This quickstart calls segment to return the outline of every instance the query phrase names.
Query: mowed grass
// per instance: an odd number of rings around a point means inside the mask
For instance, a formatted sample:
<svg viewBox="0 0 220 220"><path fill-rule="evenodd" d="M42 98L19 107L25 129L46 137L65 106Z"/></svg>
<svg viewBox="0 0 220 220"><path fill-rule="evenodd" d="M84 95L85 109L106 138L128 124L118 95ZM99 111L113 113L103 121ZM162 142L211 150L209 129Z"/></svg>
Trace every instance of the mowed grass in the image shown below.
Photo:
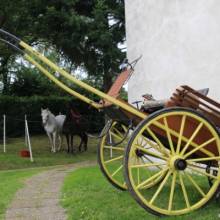
<svg viewBox="0 0 220 220"><path fill-rule="evenodd" d="M6 209L12 200L17 190L22 187L25 179L43 170L53 168L54 165L61 165L90 160L96 160L97 140L93 139L89 139L88 146L88 151L80 153L78 152L74 154L67 154L66 149L66 142L64 138L63 143L63 149L61 152L53 153L50 152L49 141L46 135L40 136L32 136L31 140L34 162L31 162L29 158L24 158L20 156L20 151L27 148L24 141L24 137L20 138L7 139L7 147L6 145L7 152L3 154L3 147L4 146L0 145L0 206L0 220L5 218L4 217ZM75 144L78 144L80 138L75 138Z"/></svg>
<svg viewBox="0 0 220 220"><path fill-rule="evenodd" d="M33 154L34 162L30 162L30 158L24 158L20 156L20 151L23 149L28 149L25 145L24 138L18 138L8 139L6 148L7 152L3 154L3 147L4 146L0 145L0 170L17 169L23 168L40 167L67 164L83 161L90 160L96 160L97 145L98 139L89 139L88 144L88 151L83 153L78 152L73 154L68 154L66 151L67 147L66 146L66 141L67 140L63 139L63 148L61 152L51 153L49 145L49 139L45 134L40 136L31 136L31 142ZM79 144L79 139L77 136L75 139L75 145Z"/></svg>
<svg viewBox="0 0 220 220"><path fill-rule="evenodd" d="M69 220L128 220L161 219L148 213L137 204L128 192L120 191L116 189L106 180L98 167L91 167L77 170L66 177L62 191L63 195L61 201L62 205L67 211ZM50 152L49 143L48 139L46 135L32 137L31 140L33 151L34 161L33 163L27 158L20 157L20 150L26 148L24 142L24 138L9 139L7 143L7 153L3 153L1 144L0 149L0 170L16 169L17 170L4 171L0 171L0 185L1 189L0 194L0 220L4 218L4 214L7 207L10 203L16 191L23 186L24 179L25 179L45 169L50 169L48 166L59 165L91 160L96 160L97 155L96 155L98 140L90 139L88 145L88 152L78 153L73 155L65 153L66 151L59 152L54 154ZM184 220L199 219L203 220L210 219L220 219L219 214L220 214L219 203L214 200L205 207L186 215L175 217L164 217L163 219L179 219ZM164 195L165 199L170 195ZM48 167L48 168L37 168L36 167ZM65 139L64 141L64 146L66 146ZM33 169L26 169L28 168L35 168Z"/></svg>
<svg viewBox="0 0 220 220"><path fill-rule="evenodd" d="M19 188L23 187L25 179L41 171L41 169L31 169L33 170L24 171L26 170L7 171L0 171L0 216L0 220L4 219L6 209L12 200L16 192Z"/></svg>
<svg viewBox="0 0 220 220"><path fill-rule="evenodd" d="M162 218L150 214L139 206L130 195L127 191L120 191L111 186L109 182L104 178L100 171L98 167L91 167L89 168L82 168L73 172L66 177L62 191L62 200L61 202L63 206L67 211L69 220L139 220L143 220L148 219L157 220ZM186 215L170 217L164 217L161 219L174 220L174 219L187 220L197 219L204 220L209 220L220 219L220 214L219 201L212 200L209 204L202 208L196 211L190 213ZM165 195L163 196L167 197L170 195Z"/></svg>

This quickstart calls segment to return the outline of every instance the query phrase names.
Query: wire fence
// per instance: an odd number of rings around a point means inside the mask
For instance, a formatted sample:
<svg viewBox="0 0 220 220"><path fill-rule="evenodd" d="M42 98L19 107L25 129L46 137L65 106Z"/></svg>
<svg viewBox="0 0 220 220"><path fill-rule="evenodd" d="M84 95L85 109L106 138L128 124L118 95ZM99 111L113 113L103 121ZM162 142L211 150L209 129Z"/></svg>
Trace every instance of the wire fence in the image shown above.
<svg viewBox="0 0 220 220"><path fill-rule="evenodd" d="M45 131L42 124L42 120L38 120L34 118L31 118L26 115L22 116L24 117L19 117L7 115L3 115L1 119L0 120L0 145L2 145L3 151L5 154L7 151L7 144L15 138L22 137L24 138L24 143L26 147L29 152L30 161L32 162L34 161L32 153L31 140L30 136L34 135L35 134L45 134ZM99 117L97 118L92 115L82 115L83 120L87 127L88 131L93 133L100 132L100 129L102 129L102 123L104 127L104 122L105 122L103 117Z"/></svg>
<svg viewBox="0 0 220 220"><path fill-rule="evenodd" d="M30 119L26 116L22 117L24 118L19 118L12 116L10 116L6 115L6 119L7 134L7 138L13 138L20 137L25 135L25 119L27 119L29 127L30 130L32 134L40 134L44 132L41 121L33 120ZM3 127L3 120L4 122L3 118L0 122L0 133L3 133L4 128ZM2 139L1 135L0 138L1 139Z"/></svg>
<svg viewBox="0 0 220 220"><path fill-rule="evenodd" d="M14 138L21 137L25 135L25 128L24 130L25 123L25 119L27 119L29 130L31 135L38 135L45 134L45 132L40 115L39 116L38 118L33 118L27 115L22 116L24 117L19 117L8 115L6 115L7 139L8 138ZM89 133L99 133L104 126L105 122L103 117L98 117L95 115L82 115L82 119L83 118ZM3 132L3 117L1 117L0 120L0 134L4 133ZM1 143L3 139L3 135L0 135L0 143Z"/></svg>

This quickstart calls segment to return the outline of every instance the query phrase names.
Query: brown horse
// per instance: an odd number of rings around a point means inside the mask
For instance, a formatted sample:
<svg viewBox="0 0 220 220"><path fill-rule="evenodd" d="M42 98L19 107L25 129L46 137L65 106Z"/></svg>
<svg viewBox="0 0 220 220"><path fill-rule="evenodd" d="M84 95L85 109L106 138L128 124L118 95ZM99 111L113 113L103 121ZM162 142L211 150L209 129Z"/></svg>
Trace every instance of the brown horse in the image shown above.
<svg viewBox="0 0 220 220"><path fill-rule="evenodd" d="M68 149L67 150L68 153L73 153L77 150L75 149L74 151L73 142L73 136L79 136L81 140L79 146L78 145L79 152L81 152L83 147L85 152L87 149L87 147L88 137L86 133L86 127L87 122L86 121L78 111L74 108L72 104L70 104L66 115L66 118L63 125L63 134L65 134L67 142Z"/></svg>

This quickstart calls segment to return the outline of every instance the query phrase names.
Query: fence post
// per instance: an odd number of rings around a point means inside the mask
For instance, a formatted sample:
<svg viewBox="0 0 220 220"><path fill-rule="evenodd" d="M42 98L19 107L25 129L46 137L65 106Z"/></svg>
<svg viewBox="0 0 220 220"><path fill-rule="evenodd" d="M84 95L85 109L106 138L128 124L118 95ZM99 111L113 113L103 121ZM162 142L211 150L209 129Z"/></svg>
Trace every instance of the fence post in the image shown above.
<svg viewBox="0 0 220 220"><path fill-rule="evenodd" d="M30 154L30 158L31 162L35 161L33 160L32 151L30 139L28 126L27 119L25 119L25 128L26 132L25 130L27 137L27 141Z"/></svg>
<svg viewBox="0 0 220 220"><path fill-rule="evenodd" d="M26 123L27 119L27 115L25 113L25 145L28 146L27 135Z"/></svg>
<svg viewBox="0 0 220 220"><path fill-rule="evenodd" d="M3 118L3 150L5 154L6 152L6 117L4 113Z"/></svg>

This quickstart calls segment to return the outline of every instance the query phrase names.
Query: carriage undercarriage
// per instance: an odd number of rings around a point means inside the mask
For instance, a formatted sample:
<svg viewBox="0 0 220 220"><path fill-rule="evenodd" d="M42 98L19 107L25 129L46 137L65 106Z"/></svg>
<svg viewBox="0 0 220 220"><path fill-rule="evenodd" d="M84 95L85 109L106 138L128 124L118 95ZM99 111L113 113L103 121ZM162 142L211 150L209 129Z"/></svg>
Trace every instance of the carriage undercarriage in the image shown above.
<svg viewBox="0 0 220 220"><path fill-rule="evenodd" d="M117 97L118 92L123 84L130 76L133 71L132 67L125 69L119 77L120 88L114 88L107 94L101 92L82 82L58 67L22 41L16 37L0 29L0 39L24 55L24 57L55 83L72 95L91 105L101 111L103 111L110 117L111 121L107 123L100 136L101 138L98 150L98 160L101 170L110 182L116 187L122 190L128 189L132 196L143 208L152 213L158 215L179 215L188 213L201 207L213 198L219 190L220 176L219 168L220 156L220 140L219 136L220 118L220 104L187 86L183 86L175 91L171 98L162 109L151 113L137 109ZM66 85L58 80L45 66L56 71L75 84L101 97L102 101L97 103L71 89Z"/></svg>

